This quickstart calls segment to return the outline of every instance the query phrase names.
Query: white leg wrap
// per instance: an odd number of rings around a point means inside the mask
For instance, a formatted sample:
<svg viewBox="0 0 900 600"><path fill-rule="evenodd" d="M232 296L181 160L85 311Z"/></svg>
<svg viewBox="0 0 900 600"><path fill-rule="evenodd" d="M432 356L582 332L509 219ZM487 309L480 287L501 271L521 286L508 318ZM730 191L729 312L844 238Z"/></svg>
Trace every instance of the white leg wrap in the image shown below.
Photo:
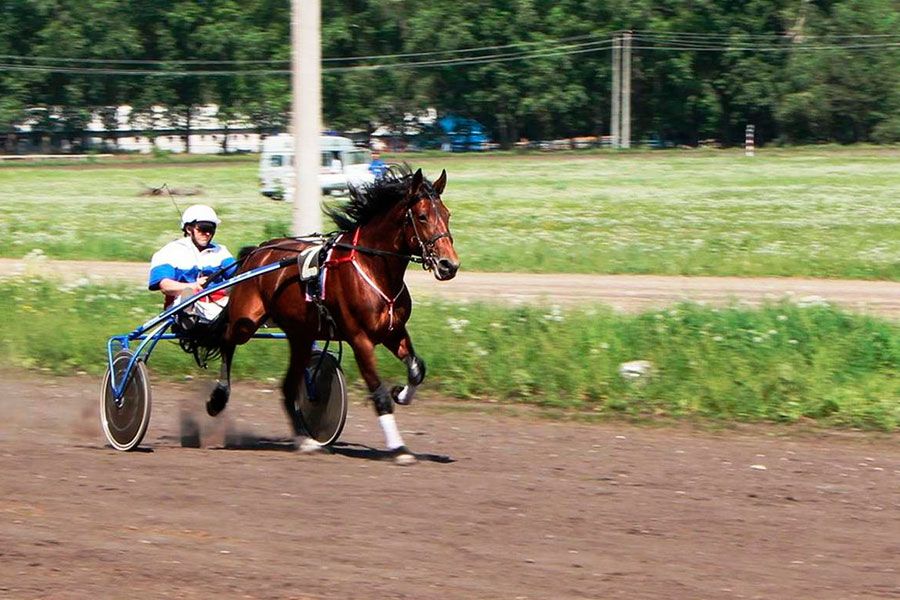
<svg viewBox="0 0 900 600"><path fill-rule="evenodd" d="M379 422L383 430L385 437L387 450L392 450L405 445L400 434L393 414L386 414L378 417Z"/></svg>
<svg viewBox="0 0 900 600"><path fill-rule="evenodd" d="M397 400L399 404L407 405L411 403L414 397L417 387L418 386L412 385L405 385L398 395L398 399Z"/></svg>

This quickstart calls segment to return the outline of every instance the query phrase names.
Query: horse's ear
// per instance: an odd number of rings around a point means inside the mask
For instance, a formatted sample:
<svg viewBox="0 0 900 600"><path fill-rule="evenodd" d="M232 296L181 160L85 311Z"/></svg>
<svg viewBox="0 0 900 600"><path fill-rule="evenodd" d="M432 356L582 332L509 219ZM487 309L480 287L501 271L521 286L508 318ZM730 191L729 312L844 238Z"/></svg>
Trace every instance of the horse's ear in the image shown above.
<svg viewBox="0 0 900 600"><path fill-rule="evenodd" d="M441 196L446 186L447 178L446 170L444 169L441 174L439 178L433 183L433 188L437 195Z"/></svg>
<svg viewBox="0 0 900 600"><path fill-rule="evenodd" d="M410 197L415 197L419 195L424 179L423 174L421 168L414 173L408 192Z"/></svg>

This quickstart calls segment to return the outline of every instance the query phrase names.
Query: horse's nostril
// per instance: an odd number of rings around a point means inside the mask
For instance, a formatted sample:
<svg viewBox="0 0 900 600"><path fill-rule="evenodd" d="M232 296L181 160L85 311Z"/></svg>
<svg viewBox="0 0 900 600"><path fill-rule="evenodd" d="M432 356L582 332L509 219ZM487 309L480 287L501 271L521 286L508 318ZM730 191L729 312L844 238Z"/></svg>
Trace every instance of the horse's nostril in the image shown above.
<svg viewBox="0 0 900 600"><path fill-rule="evenodd" d="M439 268L446 272L454 273L458 268L458 264L446 258L443 258L438 261Z"/></svg>
<svg viewBox="0 0 900 600"><path fill-rule="evenodd" d="M440 280L444 281L454 278L459 267L459 263L448 259L442 258L437 261L435 272L435 276Z"/></svg>

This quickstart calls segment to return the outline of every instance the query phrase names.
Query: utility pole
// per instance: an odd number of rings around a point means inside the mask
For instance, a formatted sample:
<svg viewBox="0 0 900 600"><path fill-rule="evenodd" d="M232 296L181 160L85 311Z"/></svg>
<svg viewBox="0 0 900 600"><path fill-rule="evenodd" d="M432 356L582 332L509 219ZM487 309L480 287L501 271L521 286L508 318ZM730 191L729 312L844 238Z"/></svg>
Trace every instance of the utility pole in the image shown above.
<svg viewBox="0 0 900 600"><path fill-rule="evenodd" d="M631 139L631 53L632 35L630 31L622 34L614 33L612 49L612 60L611 137L612 148L629 148Z"/></svg>
<svg viewBox="0 0 900 600"><path fill-rule="evenodd" d="M624 34L624 50L622 56L622 106L621 147L626 148L630 148L631 136L631 57L632 35L630 31Z"/></svg>
<svg viewBox="0 0 900 600"><path fill-rule="evenodd" d="M611 138L611 146L615 149L619 148L621 115L620 110L621 88L621 55L620 38L618 33L614 34L612 49L612 75L611 124L610 136Z"/></svg>
<svg viewBox="0 0 900 600"><path fill-rule="evenodd" d="M295 151L294 166L294 207L293 230L295 235L305 235L322 231L321 202L321 188L319 182L320 155L319 138L321 131L321 17L320 0L292 0L292 127Z"/></svg>

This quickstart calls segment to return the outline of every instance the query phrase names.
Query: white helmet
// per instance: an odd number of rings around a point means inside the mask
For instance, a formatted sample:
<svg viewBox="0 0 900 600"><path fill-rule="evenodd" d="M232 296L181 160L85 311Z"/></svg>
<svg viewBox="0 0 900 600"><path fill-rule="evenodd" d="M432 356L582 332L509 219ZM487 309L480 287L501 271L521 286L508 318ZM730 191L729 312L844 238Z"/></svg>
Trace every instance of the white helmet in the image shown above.
<svg viewBox="0 0 900 600"><path fill-rule="evenodd" d="M211 222L217 225L221 222L212 208L206 205L200 204L196 204L189 207L183 212L181 220L182 229L188 224L200 221L207 222Z"/></svg>

